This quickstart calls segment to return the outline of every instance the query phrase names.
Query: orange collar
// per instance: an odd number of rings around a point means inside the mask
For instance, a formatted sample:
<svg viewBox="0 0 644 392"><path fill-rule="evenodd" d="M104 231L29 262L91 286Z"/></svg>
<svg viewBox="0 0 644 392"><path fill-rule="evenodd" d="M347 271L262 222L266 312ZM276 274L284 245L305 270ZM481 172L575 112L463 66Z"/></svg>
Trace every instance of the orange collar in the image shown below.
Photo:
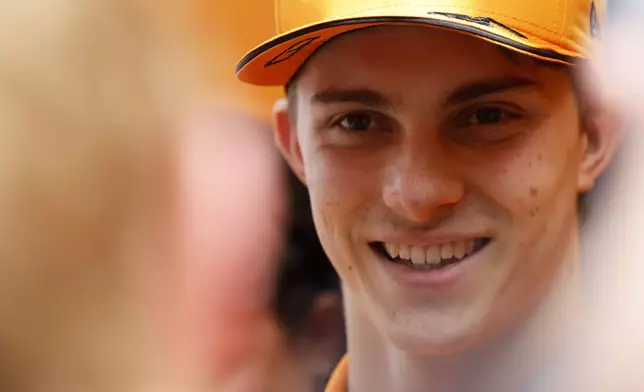
<svg viewBox="0 0 644 392"><path fill-rule="evenodd" d="M348 388L348 357L346 354L340 361L333 372L325 390L325 392L346 392Z"/></svg>

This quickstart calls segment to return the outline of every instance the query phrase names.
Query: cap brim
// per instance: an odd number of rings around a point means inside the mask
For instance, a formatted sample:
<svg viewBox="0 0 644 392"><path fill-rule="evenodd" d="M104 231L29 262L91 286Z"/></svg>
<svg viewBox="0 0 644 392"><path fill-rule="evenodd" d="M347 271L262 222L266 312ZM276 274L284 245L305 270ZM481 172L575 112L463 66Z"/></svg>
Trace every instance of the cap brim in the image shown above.
<svg viewBox="0 0 644 392"><path fill-rule="evenodd" d="M566 64L573 64L582 56L522 31L507 27L497 23L486 23L479 18L450 18L438 13L428 13L426 9L400 8L395 15L390 12L385 15L369 14L355 15L350 18L332 20L314 24L280 35L266 42L249 52L237 65L238 78L242 81L256 85L273 86L285 85L308 58L323 45L341 34L370 27L385 25L419 25L445 29L474 36L518 52L544 60Z"/></svg>

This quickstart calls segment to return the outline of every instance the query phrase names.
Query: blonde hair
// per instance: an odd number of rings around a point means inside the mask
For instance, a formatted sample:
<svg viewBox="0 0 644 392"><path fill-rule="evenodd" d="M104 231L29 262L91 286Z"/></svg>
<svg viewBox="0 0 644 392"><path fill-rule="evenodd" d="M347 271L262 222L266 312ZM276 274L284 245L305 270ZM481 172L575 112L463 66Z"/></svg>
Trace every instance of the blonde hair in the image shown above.
<svg viewBox="0 0 644 392"><path fill-rule="evenodd" d="M36 389L55 390L51 380L76 374L80 390L84 390L81 375L90 379L92 354L114 367L137 366L137 350L145 336L131 336L132 347L123 344L124 325L138 322L138 304L131 304L132 309L122 311L130 273L138 263L156 262L153 249L147 257L137 257L131 245L143 226L155 227L167 214L171 176L168 166L176 116L182 111L194 85L183 78L189 74L187 63L179 64L173 40L177 37L169 17L175 13L164 1L149 3L123 0L19 0L0 3L0 205L0 391ZM129 358L131 363L118 363L123 358ZM44 375L50 366L55 374Z"/></svg>

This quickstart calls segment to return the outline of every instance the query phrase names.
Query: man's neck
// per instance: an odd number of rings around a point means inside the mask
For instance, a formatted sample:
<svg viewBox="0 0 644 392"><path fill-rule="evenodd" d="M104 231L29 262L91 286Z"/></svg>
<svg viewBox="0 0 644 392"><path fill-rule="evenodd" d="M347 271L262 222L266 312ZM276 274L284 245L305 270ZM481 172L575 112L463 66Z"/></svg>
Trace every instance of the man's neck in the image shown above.
<svg viewBox="0 0 644 392"><path fill-rule="evenodd" d="M548 298L540 304L526 321L496 340L482 346L453 355L422 356L400 350L378 332L370 320L352 300L348 291L345 299L347 315L347 336L350 355L349 378L350 392L374 392L395 391L418 392L512 392L530 390L535 387L531 383L541 378L537 375L542 372L572 331L581 309L581 279L577 251L573 251L568 257L551 289Z"/></svg>

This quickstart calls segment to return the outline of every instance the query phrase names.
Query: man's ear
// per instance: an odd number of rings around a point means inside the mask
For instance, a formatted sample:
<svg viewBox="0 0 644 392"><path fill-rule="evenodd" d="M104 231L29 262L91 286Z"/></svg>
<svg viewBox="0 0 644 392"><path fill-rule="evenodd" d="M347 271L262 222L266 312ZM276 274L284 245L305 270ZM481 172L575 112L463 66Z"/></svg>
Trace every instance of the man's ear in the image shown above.
<svg viewBox="0 0 644 392"><path fill-rule="evenodd" d="M287 98L282 98L275 103L273 109L273 125L275 140L277 146L286 161L296 175L302 183L306 184L305 174L300 145L298 139L295 124L293 124L292 119L289 113L288 102Z"/></svg>
<svg viewBox="0 0 644 392"><path fill-rule="evenodd" d="M581 64L577 72L573 74L579 100L582 136L584 140L584 147L578 179L578 188L580 193L584 193L592 189L600 176L607 170L622 142L626 128L626 124L619 108L614 105L601 78L601 74L596 67L596 63L592 61Z"/></svg>
<svg viewBox="0 0 644 392"><path fill-rule="evenodd" d="M620 146L624 130L624 124L619 115L606 107L595 107L587 111L582 117L582 136L584 139L584 148L578 181L579 192L584 193L591 190L597 180L603 172L607 170Z"/></svg>

